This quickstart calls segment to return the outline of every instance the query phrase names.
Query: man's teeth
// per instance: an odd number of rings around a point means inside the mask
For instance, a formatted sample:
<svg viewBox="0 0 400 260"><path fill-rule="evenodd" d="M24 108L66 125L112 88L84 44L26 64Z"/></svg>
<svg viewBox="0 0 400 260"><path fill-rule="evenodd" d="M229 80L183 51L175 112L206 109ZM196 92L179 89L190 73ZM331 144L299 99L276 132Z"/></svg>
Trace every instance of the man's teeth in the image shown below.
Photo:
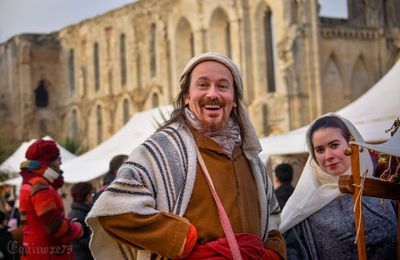
<svg viewBox="0 0 400 260"><path fill-rule="evenodd" d="M210 105L206 106L206 109L210 109L215 110L220 108L220 106L214 105Z"/></svg>

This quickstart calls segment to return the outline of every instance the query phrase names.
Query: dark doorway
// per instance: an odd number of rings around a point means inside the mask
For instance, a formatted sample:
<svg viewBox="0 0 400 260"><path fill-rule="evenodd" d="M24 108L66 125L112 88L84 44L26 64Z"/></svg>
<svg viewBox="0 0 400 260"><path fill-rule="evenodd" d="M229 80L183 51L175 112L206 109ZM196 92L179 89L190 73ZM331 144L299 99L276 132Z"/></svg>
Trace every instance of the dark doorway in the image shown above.
<svg viewBox="0 0 400 260"><path fill-rule="evenodd" d="M39 85L35 90L35 103L37 107L47 107L48 105L48 92L46 88L46 85L44 80L40 80Z"/></svg>

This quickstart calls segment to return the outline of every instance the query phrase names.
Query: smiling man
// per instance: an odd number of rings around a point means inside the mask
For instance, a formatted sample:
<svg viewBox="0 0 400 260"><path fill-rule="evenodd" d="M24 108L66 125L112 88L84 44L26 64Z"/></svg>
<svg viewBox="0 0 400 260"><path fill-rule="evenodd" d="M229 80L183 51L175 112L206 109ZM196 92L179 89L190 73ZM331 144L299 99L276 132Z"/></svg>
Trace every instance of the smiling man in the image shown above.
<svg viewBox="0 0 400 260"><path fill-rule="evenodd" d="M89 214L87 221L93 231L91 250L95 257L99 259L174 259L233 259L234 245L236 241L242 259L286 259L285 243L278 229L280 216L280 210L274 194L272 185L265 172L264 166L258 157L261 147L243 103L243 89L241 77L238 69L231 59L222 54L209 52L201 54L191 59L186 66L180 80L180 91L171 118L154 134L132 152L127 162L121 166L116 179L105 191L96 203ZM231 227L234 235L232 240L226 239L227 226ZM205 177L207 167L212 184ZM226 213L227 221L221 221L223 214ZM212 195L211 187L215 187L216 195ZM201 167L200 161L204 161L205 167ZM217 205L218 200L222 203Z"/></svg>
<svg viewBox="0 0 400 260"><path fill-rule="evenodd" d="M201 123L201 129L208 131L217 131L222 130L227 123L232 110L236 105L234 98L233 76L229 69L224 65L215 61L205 61L194 68L191 76L192 78L189 90L185 97L185 104Z"/></svg>

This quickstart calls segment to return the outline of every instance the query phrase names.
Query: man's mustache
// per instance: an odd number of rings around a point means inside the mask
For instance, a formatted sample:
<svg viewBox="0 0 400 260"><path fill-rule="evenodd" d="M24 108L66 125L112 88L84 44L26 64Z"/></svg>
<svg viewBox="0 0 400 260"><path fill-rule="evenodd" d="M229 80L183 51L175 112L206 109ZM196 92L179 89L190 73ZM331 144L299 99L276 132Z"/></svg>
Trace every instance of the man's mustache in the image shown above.
<svg viewBox="0 0 400 260"><path fill-rule="evenodd" d="M200 100L199 104L201 105L199 106L215 105L221 106L225 106L226 103L224 101L217 98L206 98L201 100Z"/></svg>

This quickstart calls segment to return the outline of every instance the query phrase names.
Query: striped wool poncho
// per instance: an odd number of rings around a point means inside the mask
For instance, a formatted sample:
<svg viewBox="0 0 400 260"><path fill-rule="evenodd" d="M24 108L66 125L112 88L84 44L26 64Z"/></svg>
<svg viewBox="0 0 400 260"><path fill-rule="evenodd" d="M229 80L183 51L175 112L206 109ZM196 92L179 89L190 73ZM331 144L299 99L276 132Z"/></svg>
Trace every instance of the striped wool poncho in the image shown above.
<svg viewBox="0 0 400 260"><path fill-rule="evenodd" d="M195 180L197 163L195 139L186 127L174 123L154 134L132 152L127 162L120 169L115 180L98 199L89 214L86 220L93 232L90 245L93 255L98 259L135 259L149 259L151 252L142 250L138 251L118 242L107 233L99 222L98 217L132 213L147 215L159 213L160 211L173 213L179 216L183 216L190 200ZM265 172L265 168L259 157L246 155L251 167L257 187L260 205L261 217L261 236L265 243L267 239L268 231L279 228L279 207L273 193L273 187Z"/></svg>

